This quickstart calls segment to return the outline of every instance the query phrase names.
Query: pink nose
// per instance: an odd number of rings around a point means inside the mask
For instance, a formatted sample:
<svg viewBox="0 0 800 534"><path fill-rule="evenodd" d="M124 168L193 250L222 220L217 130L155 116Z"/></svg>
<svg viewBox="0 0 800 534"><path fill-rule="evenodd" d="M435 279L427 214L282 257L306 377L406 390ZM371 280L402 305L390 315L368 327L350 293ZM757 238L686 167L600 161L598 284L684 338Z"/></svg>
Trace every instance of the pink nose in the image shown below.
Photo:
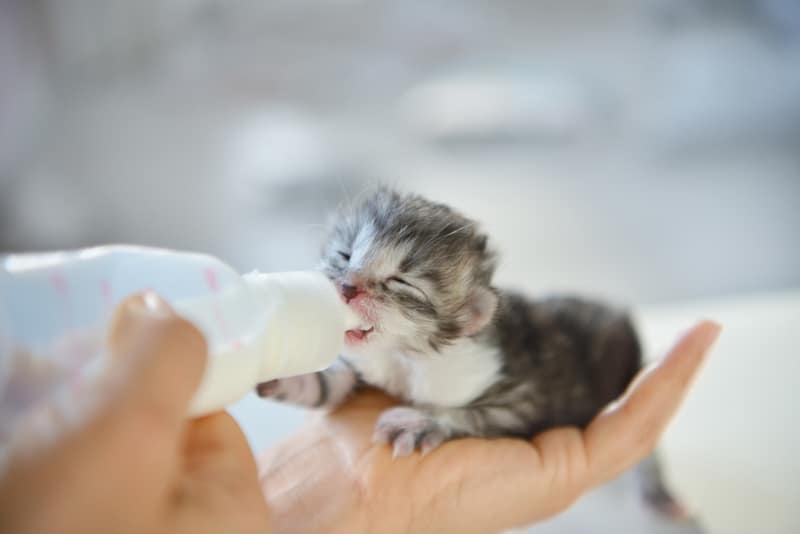
<svg viewBox="0 0 800 534"><path fill-rule="evenodd" d="M341 285L341 291L342 295L349 304L350 299L351 300L361 293L361 292L357 286L350 284L344 281Z"/></svg>

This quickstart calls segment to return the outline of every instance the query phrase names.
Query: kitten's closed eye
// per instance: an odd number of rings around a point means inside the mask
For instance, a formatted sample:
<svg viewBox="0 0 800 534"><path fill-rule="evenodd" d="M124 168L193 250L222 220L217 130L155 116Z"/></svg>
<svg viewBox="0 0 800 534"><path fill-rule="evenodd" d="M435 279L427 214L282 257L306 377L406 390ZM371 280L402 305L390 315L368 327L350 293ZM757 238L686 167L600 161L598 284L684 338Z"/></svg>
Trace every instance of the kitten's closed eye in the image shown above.
<svg viewBox="0 0 800 534"><path fill-rule="evenodd" d="M427 302L429 300L426 294L421 290L404 279L396 276L392 276L386 280L387 287L395 291L402 291L415 296L416 297Z"/></svg>
<svg viewBox="0 0 800 534"><path fill-rule="evenodd" d="M346 261L350 261L351 257L352 256L348 253L344 251L338 251L339 256Z"/></svg>

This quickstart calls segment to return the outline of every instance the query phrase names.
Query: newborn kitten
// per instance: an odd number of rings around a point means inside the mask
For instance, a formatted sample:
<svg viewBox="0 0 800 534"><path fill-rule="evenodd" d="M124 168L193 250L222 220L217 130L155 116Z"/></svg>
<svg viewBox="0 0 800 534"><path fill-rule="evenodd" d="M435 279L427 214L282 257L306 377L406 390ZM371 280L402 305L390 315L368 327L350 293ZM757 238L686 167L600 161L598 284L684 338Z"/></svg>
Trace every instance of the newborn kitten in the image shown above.
<svg viewBox="0 0 800 534"><path fill-rule="evenodd" d="M380 388L409 404L384 411L376 424L374 441L392 445L395 456L410 455L416 448L426 454L447 440L465 436L491 437L512 436L528 438L546 429L564 425L585 426L602 408L621 395L641 367L641 349L631 321L624 312L596 302L570 297L535 300L491 286L497 260L476 223L446 206L382 188L337 218L323 250L322 269L339 287L343 299L364 319L359 329L346 332L346 347L335 365L318 373L259 384L257 394L311 407L335 407L363 383Z"/></svg>

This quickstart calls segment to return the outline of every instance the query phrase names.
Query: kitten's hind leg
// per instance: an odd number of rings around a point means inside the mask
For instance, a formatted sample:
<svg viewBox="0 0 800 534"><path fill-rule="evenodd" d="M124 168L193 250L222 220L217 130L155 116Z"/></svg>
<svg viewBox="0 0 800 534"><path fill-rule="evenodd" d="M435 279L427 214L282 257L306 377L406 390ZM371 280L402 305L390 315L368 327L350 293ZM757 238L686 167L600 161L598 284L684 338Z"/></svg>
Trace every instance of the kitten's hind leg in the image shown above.
<svg viewBox="0 0 800 534"><path fill-rule="evenodd" d="M354 369L340 358L331 367L319 372L278 379L261 383L256 386L256 393L261 397L308 407L319 408L332 408L344 401L355 388L358 383L358 377Z"/></svg>

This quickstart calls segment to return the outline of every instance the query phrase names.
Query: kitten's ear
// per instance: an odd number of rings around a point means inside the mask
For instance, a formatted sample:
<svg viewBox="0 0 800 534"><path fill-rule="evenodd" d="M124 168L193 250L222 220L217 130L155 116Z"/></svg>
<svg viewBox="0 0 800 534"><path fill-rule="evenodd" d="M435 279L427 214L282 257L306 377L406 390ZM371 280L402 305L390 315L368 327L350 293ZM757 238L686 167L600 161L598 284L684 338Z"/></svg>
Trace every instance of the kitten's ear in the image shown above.
<svg viewBox="0 0 800 534"><path fill-rule="evenodd" d="M485 287L479 287L473 291L468 303L468 320L462 331L462 335L466 336L470 336L478 332L488 325L495 313L498 302L498 298L494 291Z"/></svg>

